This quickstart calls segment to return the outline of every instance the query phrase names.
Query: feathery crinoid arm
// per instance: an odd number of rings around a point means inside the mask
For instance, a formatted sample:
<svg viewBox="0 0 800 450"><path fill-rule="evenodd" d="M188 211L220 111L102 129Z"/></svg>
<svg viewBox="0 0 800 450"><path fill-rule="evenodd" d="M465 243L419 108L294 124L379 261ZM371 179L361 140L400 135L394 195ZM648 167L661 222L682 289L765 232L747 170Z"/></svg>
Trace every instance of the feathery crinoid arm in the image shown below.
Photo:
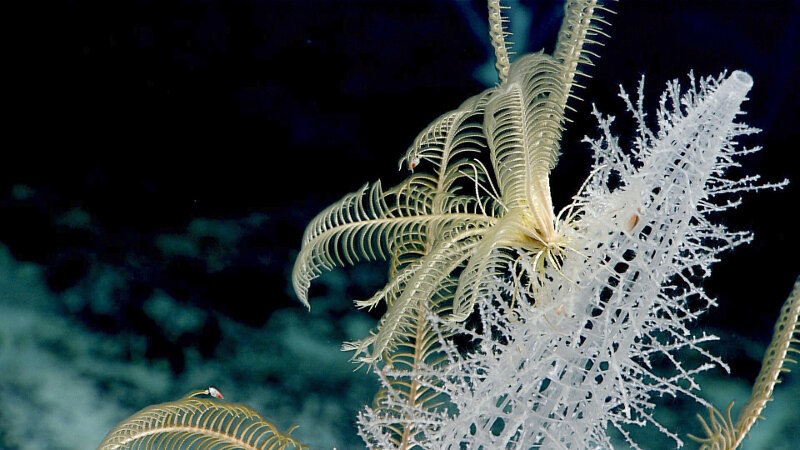
<svg viewBox="0 0 800 450"><path fill-rule="evenodd" d="M481 298L485 298L497 281L493 274L502 273L513 264L515 257L513 252L508 251L509 248L518 248L527 244L519 238L525 235L526 225L518 212L513 212L505 216L503 220L489 230L484 238L473 251L468 263L460 276L458 285L453 299L452 314L448 320L455 322L464 321L471 313L476 302Z"/></svg>
<svg viewBox="0 0 800 450"><path fill-rule="evenodd" d="M365 186L322 211L308 226L304 235L301 251L295 263L292 277L295 291L302 302L309 307L307 293L312 280L326 270L363 261L389 259L391 263L390 274L392 278L401 273L405 267L427 254L445 230L464 228L469 224L489 225L501 209L491 195L478 195L492 190L486 171L480 163L473 162L473 157L486 147L485 139L482 135L482 116L491 89L462 103L459 108L440 117L419 135L402 160L410 169L429 168L430 172L418 171L392 189L384 191L379 182ZM388 286L377 294L394 291ZM465 191L465 187L474 187L475 192ZM374 304L382 298L375 298Z"/></svg>
<svg viewBox="0 0 800 450"><path fill-rule="evenodd" d="M149 449L174 449L197 448L260 450L302 450L307 448L290 435L292 430L284 434L249 407L239 404L223 402L201 396L210 394L208 389L194 392L179 400L150 406L142 410L120 423L108 434L100 445L98 450Z"/></svg>
<svg viewBox="0 0 800 450"><path fill-rule="evenodd" d="M502 9L507 8L502 6L500 0L488 0L488 7L489 29L491 42L495 52L496 62L496 66L500 83L504 85L507 81L510 63L508 48L504 37L511 35L506 29L505 25L508 21L507 17L502 14Z"/></svg>
<svg viewBox="0 0 800 450"><path fill-rule="evenodd" d="M499 90L488 106L484 127L489 142L493 166L502 194L503 202L510 208L519 207L529 210L538 233L546 239L552 238L554 217L549 185L549 174L557 162L568 99L573 93L579 64L591 64L590 56L597 56L583 47L596 42L592 37L603 33L598 24L607 22L597 14L608 9L598 5L598 0L567 1L565 8L565 15L553 56L541 52L524 56L511 64L508 80Z"/></svg>
<svg viewBox="0 0 800 450"><path fill-rule="evenodd" d="M759 418L763 418L761 413L772 398L772 394L781 374L790 370L785 366L787 362L796 363L797 361L789 357L790 353L800 354L800 277L798 277L789 298L785 302L775 328L772 340L767 350L749 400L743 408L735 425L731 419L732 401L724 415L715 408L709 408L709 422L698 416L706 434L705 438L690 435L690 437L701 444L701 450L734 450L740 445L749 431Z"/></svg>
<svg viewBox="0 0 800 450"><path fill-rule="evenodd" d="M536 218L535 226L540 234L547 235L553 228L553 215L550 197L548 176L556 161L563 123L563 108L559 106L559 99L565 95L559 75L560 67L551 56L540 52L522 57L512 64L509 81L489 103L485 117L484 129L488 139L493 167L504 204L510 209L523 209L531 212Z"/></svg>
<svg viewBox="0 0 800 450"><path fill-rule="evenodd" d="M483 118L486 106L495 89L491 88L465 101L455 110L442 115L419 134L400 161L401 169L404 162L412 172L418 167L423 170L429 169L431 173L425 173L433 188L432 213L438 213L457 210L480 210L488 215L497 216L502 215L502 206L486 169L478 158L487 148L486 138L483 133ZM428 247L432 246L440 230L430 229Z"/></svg>
<svg viewBox="0 0 800 450"><path fill-rule="evenodd" d="M385 192L379 182L364 186L321 212L308 226L304 235L302 248L295 263L292 278L295 291L302 302L308 307L307 292L311 281L324 271L365 260L369 261L403 257L401 250L408 252L425 247L426 228L432 226L456 226L460 223L470 221L489 223L492 219L478 212L458 211L436 214L432 212L433 194L431 183L425 176L413 175L409 180Z"/></svg>
<svg viewBox="0 0 800 450"><path fill-rule="evenodd" d="M474 248L479 244L486 229L482 227L471 227L450 234L417 262L409 266L387 285L391 292L382 293L390 307L381 319L375 332L360 341L344 344L343 350L356 352L354 359L368 363L374 363L394 350L398 342L398 337L404 335L407 331L419 325L416 321L420 308L430 308L433 302L440 306L436 312L450 311L457 300L453 298L454 289L447 287L455 284L452 274L455 270L464 265L471 255ZM378 302L374 297L370 302ZM395 280L401 280L395 285Z"/></svg>
<svg viewBox="0 0 800 450"><path fill-rule="evenodd" d="M573 86L583 87L575 84L576 75L587 76L578 69L580 65L593 66L591 58L600 58L597 54L587 49L586 45L602 45L598 38L609 38L601 27L610 25L602 14L613 14L612 10L602 4L605 2L595 0L566 0L565 5L565 17L562 23L553 55L554 59L562 66L562 75L565 86L565 94L570 97L578 98L572 91ZM567 96L562 99L562 108L566 108Z"/></svg>
<svg viewBox="0 0 800 450"><path fill-rule="evenodd" d="M377 399L374 409L367 408L360 418L360 433L368 444L377 448L420 448L430 430L448 415L440 409L448 397L437 389L438 382L435 375L428 377L428 371L446 362L439 340L449 329L435 328L436 317L448 315L452 308L457 279L454 275L466 262L487 231L506 212L487 170L478 157L488 147L483 132L483 117L486 105L495 89L490 89L469 99L458 108L439 117L420 133L399 163L412 171L419 170L410 179L417 177L428 189L429 215L453 214L479 214L481 218L467 218L462 221L440 221L428 223L415 234L394 236L389 283L368 300L355 302L362 307L372 307L382 301L387 303L388 309L373 332L361 341L346 343L342 349L355 351L354 360L372 365L380 376L384 389Z"/></svg>
<svg viewBox="0 0 800 450"><path fill-rule="evenodd" d="M359 416L359 432L370 448L397 449L436 448L428 439L449 417L446 409L449 399L447 393L441 389L443 383L441 370L451 361L447 353L454 350L442 347L440 340L453 334L451 327L443 327L439 317L444 317L457 280L450 278L443 281L437 294L427 303L414 310L413 317L397 336L394 348L384 357L383 362L376 370L383 388L376 397L373 407L367 407Z"/></svg>
<svg viewBox="0 0 800 450"><path fill-rule="evenodd" d="M737 422L738 444L740 442L761 415L766 403L771 400L773 391L781 373L790 371L785 366L787 362L798 363L793 359L788 357L790 353L800 354L800 275L796 281L790 295L783 306L780 317L776 323L773 338L767 350L750 399L743 409Z"/></svg>

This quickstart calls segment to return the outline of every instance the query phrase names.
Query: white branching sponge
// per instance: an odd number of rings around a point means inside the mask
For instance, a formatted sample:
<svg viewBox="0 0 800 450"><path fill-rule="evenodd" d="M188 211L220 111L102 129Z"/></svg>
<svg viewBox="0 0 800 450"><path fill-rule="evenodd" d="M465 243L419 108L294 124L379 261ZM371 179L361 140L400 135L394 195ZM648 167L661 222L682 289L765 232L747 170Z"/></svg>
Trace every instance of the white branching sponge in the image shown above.
<svg viewBox="0 0 800 450"><path fill-rule="evenodd" d="M427 317L428 334L439 334L440 356L450 360L437 366L421 365L393 377L413 379L450 399L449 415L406 410L405 428L423 432L427 448L519 449L540 448L612 448L607 429L616 427L634 448L639 448L628 435L629 426L652 423L682 446L680 438L660 425L652 416L654 396L684 394L705 404L695 393L694 374L723 363L697 345L715 337L692 332L687 326L713 303L697 283L707 275L719 252L749 241L750 233L732 232L713 222L712 214L739 204L729 196L742 191L778 187L783 184L757 184L757 176L733 180L725 178L727 169L738 165L736 157L758 150L737 148L735 138L757 131L734 121L753 82L747 73L739 71L700 81L698 86L690 73L691 88L681 95L678 81L670 82L659 103L657 131L647 127L642 106L642 84L635 107L624 92L620 93L639 126L632 152L623 152L610 130L612 120L596 113L604 136L590 141L595 153L595 168L575 200L559 217L568 240L561 260L543 266L522 251L505 278L498 277L491 294L479 299L480 325L459 329L473 338L474 352L457 352L448 338L454 329L432 314ZM379 411L369 410L361 418L361 432L369 435L387 425ZM675 353L687 347L704 355L706 363L687 368ZM668 369L650 364L654 358L669 361Z"/></svg>

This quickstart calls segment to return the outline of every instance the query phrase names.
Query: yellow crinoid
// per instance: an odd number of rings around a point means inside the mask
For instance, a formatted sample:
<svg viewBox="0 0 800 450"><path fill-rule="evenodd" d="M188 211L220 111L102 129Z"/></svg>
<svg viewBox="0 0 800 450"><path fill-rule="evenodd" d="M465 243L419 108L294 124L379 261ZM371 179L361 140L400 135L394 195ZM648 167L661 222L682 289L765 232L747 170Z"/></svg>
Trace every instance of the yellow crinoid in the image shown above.
<svg viewBox="0 0 800 450"><path fill-rule="evenodd" d="M391 349L399 331L403 330L422 305L437 305L434 312L456 323L469 317L477 300L486 294L494 279L493 275L511 266L520 255L533 256L540 271L548 264L557 265L565 245L552 204L548 176L557 162L568 99L573 96L580 65L590 64L595 54L585 49L598 35L605 36L599 25L606 23L599 14L608 10L592 0L566 1L565 14L553 55L540 52L523 56L509 64L500 1L490 0L489 5L490 29L501 83L467 100L457 109L438 118L419 135L402 160L413 173L399 185L384 191L379 181L350 194L321 212L307 227L293 272L293 286L300 300L308 306L308 287L322 271L366 260L388 259L390 263L389 283L368 300L355 302L362 307L371 307L385 300L388 310L371 336L345 347L356 350L360 361L375 362Z"/></svg>

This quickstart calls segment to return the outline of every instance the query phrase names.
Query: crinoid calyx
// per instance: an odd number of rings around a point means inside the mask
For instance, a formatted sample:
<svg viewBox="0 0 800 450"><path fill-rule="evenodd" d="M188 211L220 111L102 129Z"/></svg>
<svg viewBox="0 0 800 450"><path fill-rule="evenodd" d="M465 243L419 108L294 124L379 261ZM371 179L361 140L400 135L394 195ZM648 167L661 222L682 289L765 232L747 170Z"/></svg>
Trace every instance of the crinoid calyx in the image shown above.
<svg viewBox="0 0 800 450"><path fill-rule="evenodd" d="M523 56L509 64L500 1L490 0L489 5L490 32L496 55L501 84L465 101L459 108L438 118L418 136L402 160L413 173L400 184L385 191L379 182L362 187L321 212L307 227L292 275L294 288L301 301L308 306L308 289L312 280L323 271L363 261L390 260L389 283L368 300L355 302L362 307L372 307L384 300L389 308L370 337L344 347L356 350L358 360L375 362L394 346L399 332L413 326L414 318L423 306L452 322L460 322L470 315L476 300L487 293L494 274L511 266L522 255L533 256L537 262L527 276L535 281L544 265L558 265L565 242L560 228L570 219L554 215L548 176L557 162L568 99L573 97L580 65L591 64L590 57L597 56L584 47L596 43L595 37L605 35L601 30L603 6L597 0L566 1L564 18L553 54L540 52Z"/></svg>

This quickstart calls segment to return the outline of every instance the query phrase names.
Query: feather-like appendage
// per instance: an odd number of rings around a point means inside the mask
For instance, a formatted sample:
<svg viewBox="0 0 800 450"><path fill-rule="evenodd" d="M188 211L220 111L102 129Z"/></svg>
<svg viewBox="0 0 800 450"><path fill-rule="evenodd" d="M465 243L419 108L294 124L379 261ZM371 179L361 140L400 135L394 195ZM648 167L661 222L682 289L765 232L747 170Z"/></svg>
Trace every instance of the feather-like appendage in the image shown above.
<svg viewBox="0 0 800 450"><path fill-rule="evenodd" d="M709 407L709 422L699 415L698 417L707 436L701 438L693 435L689 437L702 444L700 450L736 450L757 420L763 418L762 413L767 403L771 400L775 386L779 383L781 374L789 371L787 363L798 363L790 357L792 353L800 355L800 277L798 277L790 294L784 304L780 315L776 323L772 340L766 351L762 366L755 383L749 400L743 408L735 425L731 417L732 401L728 407L725 415L713 407Z"/></svg>
<svg viewBox="0 0 800 450"><path fill-rule="evenodd" d="M394 349L398 336L408 329L417 326L416 322L419 309L427 307L438 296L447 293L446 297L452 296L453 292L445 287L452 282L451 273L464 264L470 255L472 250L481 240L484 228L465 229L444 241L438 243L430 253L422 257L419 264L409 267L414 273L402 274L409 279L403 281L401 288L390 291L392 295L387 297L389 308L378 324L377 331L361 341L345 344L343 350L356 350L356 359L363 362L374 363L388 352Z"/></svg>
<svg viewBox="0 0 800 450"><path fill-rule="evenodd" d="M468 204L461 209L439 213L433 212L434 188L423 175L413 175L407 182L387 191L383 191L380 182L364 186L323 211L308 225L303 240L304 244L296 261L292 277L295 290L299 298L308 306L307 291L311 281L324 271L365 260L370 261L392 258L400 260L412 254L416 260L426 248L428 229L457 228L468 222L488 226L495 220L478 211L475 204Z"/></svg>
<svg viewBox="0 0 800 450"><path fill-rule="evenodd" d="M444 327L440 317L446 313L441 310L447 302L448 295L435 297L428 305L422 305L414 311L413 318L398 337L396 346L386 356L376 372L383 387L377 396L373 406L366 408L359 416L359 433L370 448L391 449L434 448L428 439L448 418L447 405L450 397L440 389L444 381L440 378L444 366L452 359L456 350L452 345L441 346L441 342L451 337L454 330L449 326ZM455 285L451 282L443 285L441 290L451 292Z"/></svg>
<svg viewBox="0 0 800 450"><path fill-rule="evenodd" d="M581 65L593 66L592 58L600 58L597 54L587 49L587 45L602 45L600 39L609 37L602 27L611 25L602 14L613 14L613 11L601 2L594 0L567 0L564 7L566 16L562 22L553 56L564 68L562 74L565 93L573 97L572 86L579 86L575 82L577 75L588 76L578 70ZM568 99L566 95L561 101L566 105Z"/></svg>
<svg viewBox="0 0 800 450"><path fill-rule="evenodd" d="M379 182L348 195L319 214L307 227L303 240L303 246L294 267L293 281L298 297L307 305L307 291L311 281L323 271L365 260L389 259L390 263L390 281L369 299L356 301L357 306L370 308L384 301L389 309L371 335L357 342L345 344L344 349L356 351L355 359L365 362L375 362L392 349L396 336L414 320L415 312L426 302L443 292L441 287L465 264L473 247L480 241L481 237L505 212L498 197L494 195L489 174L477 158L486 148L486 140L482 130L484 109L493 91L489 90L462 103L458 109L441 116L419 135L399 163L417 171L403 182L384 192Z"/></svg>
<svg viewBox="0 0 800 450"><path fill-rule="evenodd" d="M192 393L177 401L149 406L120 423L108 434L100 445L98 450L153 449L165 450L174 449L206 449L223 450L227 449L260 450L300 450L308 448L291 436L291 431L282 433L273 425L247 406L219 401L214 399L202 398L201 394L209 394L207 390Z"/></svg>

